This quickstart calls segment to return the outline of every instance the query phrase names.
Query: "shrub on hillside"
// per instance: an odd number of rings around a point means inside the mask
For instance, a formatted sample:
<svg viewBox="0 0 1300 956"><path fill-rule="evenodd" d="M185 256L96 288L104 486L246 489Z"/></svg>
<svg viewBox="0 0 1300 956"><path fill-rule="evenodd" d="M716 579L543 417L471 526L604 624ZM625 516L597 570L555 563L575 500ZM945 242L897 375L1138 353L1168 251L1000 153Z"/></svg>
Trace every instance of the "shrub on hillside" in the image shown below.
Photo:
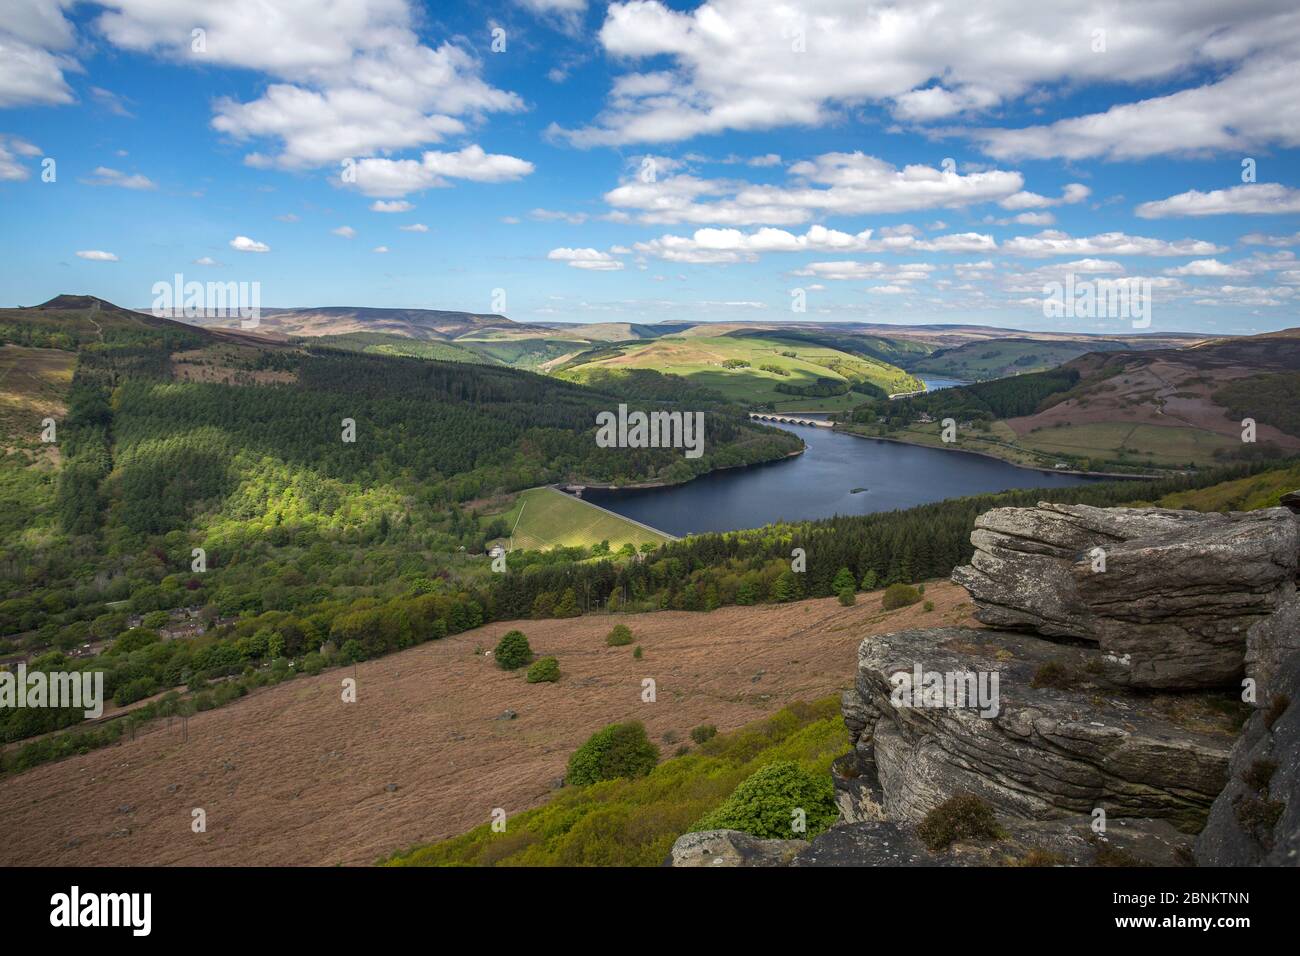
<svg viewBox="0 0 1300 956"><path fill-rule="evenodd" d="M511 630L502 637L494 650L494 659L501 668L507 670L513 670L528 664L532 659L533 653L526 637L523 633L517 630Z"/></svg>
<svg viewBox="0 0 1300 956"><path fill-rule="evenodd" d="M528 668L526 679L527 683L555 682L561 677L557 659L553 655L539 659Z"/></svg>
<svg viewBox="0 0 1300 956"><path fill-rule="evenodd" d="M701 745L705 743L717 735L717 729L715 725L711 724L704 724L696 727L690 731L690 737L696 744Z"/></svg>
<svg viewBox="0 0 1300 956"><path fill-rule="evenodd" d="M833 591L838 593L846 589L855 590L856 582L852 573L847 567L843 567L836 573L831 586Z"/></svg>
<svg viewBox="0 0 1300 956"><path fill-rule="evenodd" d="M838 602L841 606L848 607L855 605L856 601L856 593L852 587L845 587L838 592Z"/></svg>
<svg viewBox="0 0 1300 956"><path fill-rule="evenodd" d="M614 626L607 636L606 641L607 646L624 646L633 643L633 635L629 628L625 625L620 623Z"/></svg>
<svg viewBox="0 0 1300 956"><path fill-rule="evenodd" d="M832 826L838 815L831 778L828 774L813 774L792 761L778 761L762 768L743 781L723 804L696 823L692 830L736 829L761 838L810 839ZM797 819L802 821L802 832L794 826Z"/></svg>
<svg viewBox="0 0 1300 956"><path fill-rule="evenodd" d="M999 825L990 807L980 798L972 794L957 794L929 812L918 826L917 833L933 853L942 850L955 841L963 839L1002 839L1006 834Z"/></svg>
<svg viewBox="0 0 1300 956"><path fill-rule="evenodd" d="M594 734L571 756L565 778L566 785L583 786L602 781L624 777L633 778L647 775L656 765L659 755L658 748L648 740L644 727L639 721L609 725Z"/></svg>
<svg viewBox="0 0 1300 956"><path fill-rule="evenodd" d="M921 596L917 589L908 584L896 583L887 587L882 598L882 609L891 610L914 604L921 600Z"/></svg>

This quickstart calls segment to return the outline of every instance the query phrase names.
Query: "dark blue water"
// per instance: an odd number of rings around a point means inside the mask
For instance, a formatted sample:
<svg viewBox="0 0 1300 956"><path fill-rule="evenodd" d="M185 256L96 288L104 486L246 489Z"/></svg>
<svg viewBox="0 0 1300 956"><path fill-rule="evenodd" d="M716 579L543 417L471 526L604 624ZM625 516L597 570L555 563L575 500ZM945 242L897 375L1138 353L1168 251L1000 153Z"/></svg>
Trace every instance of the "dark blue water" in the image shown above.
<svg viewBox="0 0 1300 956"><path fill-rule="evenodd" d="M947 378L923 375L917 375L916 377L922 380L926 385L928 391L932 391L969 384L964 381Z"/></svg>
<svg viewBox="0 0 1300 956"><path fill-rule="evenodd" d="M798 457L764 465L712 473L681 486L623 491L586 490L583 497L601 506L674 535L757 527L779 520L802 520L844 515L858 515L903 508L954 497L1019 488L1060 488L1103 479L1025 469L978 455L855 437L812 426L779 426L801 436L808 449Z"/></svg>

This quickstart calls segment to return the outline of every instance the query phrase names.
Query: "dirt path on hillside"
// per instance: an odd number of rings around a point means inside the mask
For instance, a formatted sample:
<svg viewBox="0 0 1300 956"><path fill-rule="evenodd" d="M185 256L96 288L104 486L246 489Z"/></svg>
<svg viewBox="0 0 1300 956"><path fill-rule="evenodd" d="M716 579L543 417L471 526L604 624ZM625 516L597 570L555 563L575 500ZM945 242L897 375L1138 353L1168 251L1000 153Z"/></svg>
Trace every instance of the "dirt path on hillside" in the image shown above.
<svg viewBox="0 0 1300 956"><path fill-rule="evenodd" d="M495 806L514 814L544 802L575 748L594 730L615 720L641 719L666 758L679 746L663 742L665 732L687 741L690 729L705 722L730 731L798 699L813 700L847 687L854 678L857 644L869 633L965 621L971 608L965 591L945 581L928 586L933 613L919 605L883 614L877 591L849 609L825 598L789 605L541 621L501 622L357 666L357 703L343 704L339 690L351 667L297 679L189 719L187 744L176 721L123 743L0 779L0 865L307 865L368 864L401 847L456 835L488 820ZM527 685L521 672L504 673L475 648L489 649L512 626L525 631L536 653L558 655L563 677L557 684ZM604 636L617 619L630 625L645 657L635 661L632 647L605 648ZM657 682L657 703L641 703L642 679ZM206 811L207 832L191 833L192 809ZM497 719L509 707L517 719Z"/></svg>

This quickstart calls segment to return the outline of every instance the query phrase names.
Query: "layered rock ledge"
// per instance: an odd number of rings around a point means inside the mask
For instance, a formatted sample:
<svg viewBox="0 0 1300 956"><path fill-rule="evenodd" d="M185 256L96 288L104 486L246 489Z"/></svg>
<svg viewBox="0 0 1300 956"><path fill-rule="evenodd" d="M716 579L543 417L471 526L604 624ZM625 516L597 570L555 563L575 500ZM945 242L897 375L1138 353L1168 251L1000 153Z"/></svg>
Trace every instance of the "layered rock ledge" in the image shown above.
<svg viewBox="0 0 1300 956"><path fill-rule="evenodd" d="M1106 676L1113 681L1148 688L1226 687L1238 683L1245 673L1246 632L1294 598L1300 538L1300 521L1286 508L1227 514L1203 514L1165 509L1102 508L1041 503L1035 508L997 508L978 517L971 540L976 549L970 565L957 568L952 577L973 595L977 620L994 627L1029 630L1049 638L1085 640L1102 648Z"/></svg>
<svg viewBox="0 0 1300 956"><path fill-rule="evenodd" d="M846 696L845 717L855 744L853 764L837 763L836 779L846 820L885 819L916 822L952 795L968 792L984 799L997 813L1028 820L1062 818L1103 808L1110 817L1165 819L1195 833L1226 782L1228 755L1243 716L1220 694L1183 695L1165 702L1101 678L1101 651L1079 646L1062 646L1028 634L965 628L936 628L903 631L866 640L861 644L856 688ZM912 675L918 667L922 672L944 675L979 675L985 686L996 686L996 715L986 706L920 706L896 703L902 675Z"/></svg>

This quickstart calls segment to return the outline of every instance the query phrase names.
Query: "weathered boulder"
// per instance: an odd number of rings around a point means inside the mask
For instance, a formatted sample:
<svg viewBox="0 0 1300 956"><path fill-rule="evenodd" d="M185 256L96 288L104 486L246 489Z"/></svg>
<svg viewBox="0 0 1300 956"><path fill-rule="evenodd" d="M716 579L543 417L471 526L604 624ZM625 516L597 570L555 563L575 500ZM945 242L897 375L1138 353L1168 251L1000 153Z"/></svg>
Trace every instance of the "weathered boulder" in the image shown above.
<svg viewBox="0 0 1300 956"><path fill-rule="evenodd" d="M1266 708L1280 692L1278 685L1283 663L1300 651L1300 595L1292 594L1273 614L1254 623L1247 632L1245 664L1246 673L1256 684L1256 704Z"/></svg>
<svg viewBox="0 0 1300 956"><path fill-rule="evenodd" d="M693 832L682 835L675 842L664 865L676 867L770 867L787 865L796 854L807 849L810 844L803 840L761 839L740 831L722 829Z"/></svg>
<svg viewBox="0 0 1300 956"><path fill-rule="evenodd" d="M1228 754L1241 722L1229 695L1206 692L1182 694L1167 701L1104 681L1099 649L1059 644L1023 633L965 628L928 628L870 637L860 645L856 698L848 709L855 724L875 720L856 737L851 775L858 793L877 794L886 820L918 822L932 809L957 793L971 793L985 800L997 813L1030 821L1062 818L1104 809L1109 817L1165 819L1192 833L1199 829L1227 777ZM974 676L990 694L979 700L909 698L900 694L901 674L915 675L919 667L924 685L932 676L948 677L954 693L960 680Z"/></svg>
<svg viewBox="0 0 1300 956"><path fill-rule="evenodd" d="M1051 821L999 820L1005 831L1000 839L960 840L937 852L928 851L911 824L874 821L836 825L812 840L807 849L791 860L790 867L888 866L892 867L1153 865L1158 866L1184 866L1190 863L1192 838L1162 820L1114 820L1103 837L1093 832L1087 816Z"/></svg>
<svg viewBox="0 0 1300 956"><path fill-rule="evenodd" d="M952 580L969 590L976 605L975 618L990 626L1030 630L1047 637L1086 640L1101 646L1106 675L1113 681L1149 688L1196 688L1235 685L1244 673L1247 631L1293 597L1300 544L1300 522L1285 508L1226 514L1040 503L1036 508L1000 508L980 515L970 539L976 548L971 564L955 569Z"/></svg>
<svg viewBox="0 0 1300 956"><path fill-rule="evenodd" d="M1256 711L1231 753L1229 782L1213 804L1207 824L1197 838L1194 853L1198 866L1238 866L1247 865L1300 866L1300 653L1293 653L1281 663L1275 678L1270 703Z"/></svg>

